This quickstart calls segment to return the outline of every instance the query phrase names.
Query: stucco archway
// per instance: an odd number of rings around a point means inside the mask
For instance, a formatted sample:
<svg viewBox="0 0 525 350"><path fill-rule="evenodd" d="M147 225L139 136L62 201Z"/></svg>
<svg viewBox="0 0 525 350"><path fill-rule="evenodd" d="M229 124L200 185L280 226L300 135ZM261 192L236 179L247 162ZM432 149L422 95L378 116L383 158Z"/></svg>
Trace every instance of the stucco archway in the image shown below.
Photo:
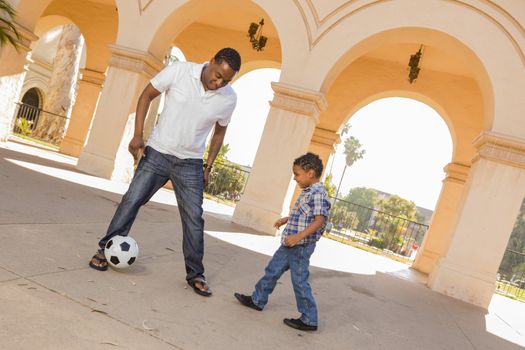
<svg viewBox="0 0 525 350"><path fill-rule="evenodd" d="M285 139L311 138L309 145L291 147L282 166L307 149L319 149L327 155L337 138L337 131L349 115L372 96L394 92L402 96L420 98L440 111L450 128L454 141L454 159L445 169L447 173L440 201L445 209L447 220L434 219L432 227L439 227L440 235L448 236L427 256L432 262L430 284L433 289L486 307L494 289L495 275L524 192L521 155L524 149L525 121L517 116L524 114L525 105L517 102L525 86L524 53L525 32L522 26L508 11L487 1L399 1L344 2L338 6L311 2L296 2L307 38L307 50L283 51L281 82L274 85L276 93L269 119L253 169L263 173L272 159L272 145L285 146ZM279 185L274 183L272 196L264 195L269 186L263 182L270 176L252 174L246 190L247 196L238 205L234 218L237 222L269 231L271 222L287 211L290 195L289 175L273 176L279 179ZM417 51L421 44L425 49L420 79L412 86L407 81L406 65L411 54ZM475 241L468 250L464 248L480 231L497 249L488 250ZM483 210L480 203L491 206L499 215L497 220L477 221ZM304 116L288 129L278 127L290 113ZM500 176L507 178L509 188L519 186L518 193L501 189ZM488 199L489 194L505 205L499 207ZM510 58L503 65L500 57ZM496 229L501 235L489 235ZM437 212L443 212L438 204ZM306 123L298 127L300 121Z"/></svg>
<svg viewBox="0 0 525 350"><path fill-rule="evenodd" d="M152 76L162 69L164 56L173 45L180 49L188 61L200 62L209 60L219 48L230 46L236 48L241 54L244 67L242 74L251 69L265 67L275 67L281 61L281 50L280 41L271 19L262 7L251 1L229 1L218 3L214 1L200 1L184 2L175 1L171 2L152 2L143 7L125 2L119 3L119 31L116 44L111 47L113 53L107 78L116 86L105 86L97 111L99 118L95 117L90 136L78 164L79 168L87 172L120 180L129 181L132 173L132 162L127 150L137 97ZM246 34L249 24L265 17L265 35L269 36L267 44L263 51L258 52L253 50ZM146 122L146 129L151 129L156 113L157 106L152 106ZM108 115L118 116L111 120L104 117ZM137 27L141 28L140 35L137 35ZM122 101L118 105L113 101ZM146 137L149 130L145 130Z"/></svg>

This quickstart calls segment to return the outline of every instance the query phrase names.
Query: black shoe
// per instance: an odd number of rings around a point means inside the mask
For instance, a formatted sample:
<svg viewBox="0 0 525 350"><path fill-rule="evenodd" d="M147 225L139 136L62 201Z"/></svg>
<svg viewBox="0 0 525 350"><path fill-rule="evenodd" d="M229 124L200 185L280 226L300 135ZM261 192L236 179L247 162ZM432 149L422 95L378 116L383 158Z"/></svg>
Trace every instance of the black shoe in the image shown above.
<svg viewBox="0 0 525 350"><path fill-rule="evenodd" d="M309 325L306 324L299 319L284 318L283 323L295 329L301 330L304 331L316 331L318 327Z"/></svg>
<svg viewBox="0 0 525 350"><path fill-rule="evenodd" d="M253 301L251 296L244 295L239 293L234 293L234 295L239 302L245 306L249 307L258 311L262 311L262 308L256 305Z"/></svg>

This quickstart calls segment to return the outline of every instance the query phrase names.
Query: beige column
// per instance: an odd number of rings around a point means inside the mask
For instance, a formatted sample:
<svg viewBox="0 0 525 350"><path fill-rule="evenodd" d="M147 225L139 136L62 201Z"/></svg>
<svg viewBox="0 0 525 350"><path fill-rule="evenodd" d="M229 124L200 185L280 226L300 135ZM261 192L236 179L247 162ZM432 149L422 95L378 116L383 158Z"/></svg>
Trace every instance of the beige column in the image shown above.
<svg viewBox="0 0 525 350"><path fill-rule="evenodd" d="M337 144L341 142L339 134L333 131L316 127L313 134L310 144L308 148L308 152L311 152L319 156L323 163L323 174L326 174L328 161L331 155L335 153L335 148ZM289 209L293 206L301 191L300 187L296 185L291 199Z"/></svg>
<svg viewBox="0 0 525 350"><path fill-rule="evenodd" d="M79 157L82 151L92 121L94 116L95 110L105 77L104 73L88 69L81 69L80 72L81 77L78 81L78 87L76 99L71 115L71 119L64 138L60 147L60 153L69 155Z"/></svg>
<svg viewBox="0 0 525 350"><path fill-rule="evenodd" d="M324 169L322 174L326 173L328 161L331 155L335 153L335 146L341 142L340 136L334 131L329 130L316 127L313 134L310 144L308 148L308 152L316 153L320 157L323 162Z"/></svg>
<svg viewBox="0 0 525 350"><path fill-rule="evenodd" d="M21 36L18 51L8 44L7 44L0 49L0 138L0 142L5 142L10 134L16 108L16 103L20 101L20 95L26 71L25 65L28 63L26 56L31 50L30 46L32 42L39 39L35 34L18 24L14 23Z"/></svg>
<svg viewBox="0 0 525 350"><path fill-rule="evenodd" d="M77 167L81 170L90 174L110 179L127 182L131 180L133 172L133 160L126 147L133 134L135 111L138 97L153 76L164 67L162 62L148 53L117 46L109 46L112 53L106 78L96 110L94 118L87 142L80 156Z"/></svg>
<svg viewBox="0 0 525 350"><path fill-rule="evenodd" d="M321 110L326 109L326 101L324 95L316 91L307 90L281 83L272 83L272 87L275 93L274 98L270 103L271 107L251 173L244 193L234 212L233 221L268 234L275 234L276 230L272 227L275 220L288 213L288 206L296 184L292 181L292 164L294 159L307 151Z"/></svg>
<svg viewBox="0 0 525 350"><path fill-rule="evenodd" d="M495 289L496 275L507 245L515 221L525 194L525 140L517 139L488 132L479 136L474 142L478 152L473 162L461 201L460 209L448 250L445 256L439 260L435 268L429 277L429 287L434 290L461 300L486 308L489 304Z"/></svg>
<svg viewBox="0 0 525 350"><path fill-rule="evenodd" d="M449 163L444 169L446 173L439 199L436 206L429 229L426 234L417 256L412 266L415 269L424 273L429 274L433 271L437 262L447 251L453 234L454 224L455 223L465 182L471 168L467 165L456 163Z"/></svg>

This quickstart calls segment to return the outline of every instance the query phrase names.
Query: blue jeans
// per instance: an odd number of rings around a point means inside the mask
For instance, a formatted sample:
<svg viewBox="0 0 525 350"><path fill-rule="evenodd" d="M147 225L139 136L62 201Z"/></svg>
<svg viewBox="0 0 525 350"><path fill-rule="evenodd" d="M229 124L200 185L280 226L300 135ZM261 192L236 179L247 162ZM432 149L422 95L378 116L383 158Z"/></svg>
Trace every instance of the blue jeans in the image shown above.
<svg viewBox="0 0 525 350"><path fill-rule="evenodd" d="M318 321L317 314L317 306L309 282L309 261L311 256L315 249L316 243L308 243L291 247L281 245L275 253L265 269L265 275L256 283L255 290L252 294L252 299L255 304L262 308L267 304L269 296L274 289L278 280L284 272L290 269L292 283L296 300L297 308L301 315L300 320L308 325L317 326Z"/></svg>
<svg viewBox="0 0 525 350"><path fill-rule="evenodd" d="M144 155L140 162L130 185L115 213L108 228L106 236L99 241L99 246L102 251L106 243L115 235L127 236L141 206L147 203L156 192L170 180L173 184L183 228L183 251L187 276L187 280L200 276L204 277L204 267L202 262L204 253L204 246L203 235L204 225L202 204L203 204L204 179L203 174L203 159L180 159L174 156L161 153L150 147L146 147Z"/></svg>

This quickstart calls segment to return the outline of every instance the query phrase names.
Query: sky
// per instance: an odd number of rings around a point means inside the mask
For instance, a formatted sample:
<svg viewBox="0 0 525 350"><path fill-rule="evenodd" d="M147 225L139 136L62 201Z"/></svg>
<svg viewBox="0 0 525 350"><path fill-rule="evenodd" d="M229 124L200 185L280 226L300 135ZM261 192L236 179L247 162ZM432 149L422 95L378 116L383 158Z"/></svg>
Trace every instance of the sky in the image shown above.
<svg viewBox="0 0 525 350"><path fill-rule="evenodd" d="M452 142L450 133L445 123L438 113L425 104L407 98L385 98L371 103L355 113L348 121L351 127L348 134L344 135L335 155L327 164L327 174L332 169L334 185L338 185L345 165L343 140L351 135L358 139L366 152L364 157L347 170L340 189L340 196L347 194L352 187L367 187L394 194L415 202L419 206L433 210L439 195L445 174L443 168L452 159ZM225 142L231 147L227 157L231 161L245 165L252 165L261 137L273 94L270 83L279 79L279 69L260 69L242 76L232 85L238 96L238 102L226 135Z"/></svg>
<svg viewBox="0 0 525 350"><path fill-rule="evenodd" d="M270 109L269 101L273 100L273 91L270 85L272 81L279 81L280 70L276 69L259 69L242 76L231 85L237 94L237 105L234 112L225 137L224 143L230 145L230 150L227 155L228 159L236 163L252 166L258 148L268 113Z"/></svg>

